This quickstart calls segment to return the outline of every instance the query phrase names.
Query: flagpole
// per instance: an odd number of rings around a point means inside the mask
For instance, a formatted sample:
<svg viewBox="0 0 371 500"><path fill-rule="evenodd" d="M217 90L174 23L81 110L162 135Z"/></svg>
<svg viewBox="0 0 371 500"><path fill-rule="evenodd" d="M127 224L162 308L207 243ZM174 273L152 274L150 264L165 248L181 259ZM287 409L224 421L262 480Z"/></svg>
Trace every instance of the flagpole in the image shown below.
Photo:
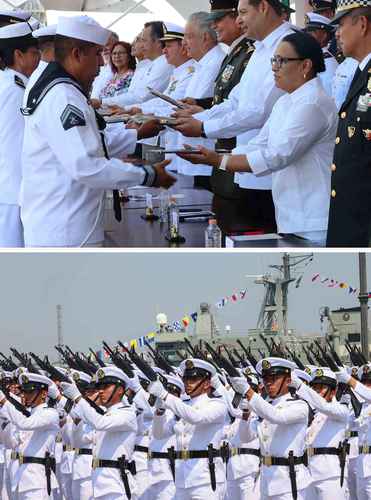
<svg viewBox="0 0 371 500"><path fill-rule="evenodd" d="M359 253L359 280L360 284L359 293L360 310L361 316L361 342L362 352L366 359L369 360L369 349L368 326L368 299L367 282L366 259L366 253Z"/></svg>

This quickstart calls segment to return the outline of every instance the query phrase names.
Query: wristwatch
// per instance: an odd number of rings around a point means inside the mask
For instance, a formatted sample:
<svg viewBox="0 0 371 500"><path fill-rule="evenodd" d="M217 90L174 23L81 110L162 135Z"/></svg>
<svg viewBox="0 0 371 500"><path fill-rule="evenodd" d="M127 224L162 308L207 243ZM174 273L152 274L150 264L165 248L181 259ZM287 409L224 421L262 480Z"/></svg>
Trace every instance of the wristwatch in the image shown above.
<svg viewBox="0 0 371 500"><path fill-rule="evenodd" d="M204 128L204 124L202 121L201 126L201 137L203 138L207 138Z"/></svg>
<svg viewBox="0 0 371 500"><path fill-rule="evenodd" d="M229 158L230 155L226 154L224 154L222 158L221 162L218 168L220 170L225 171L227 170L227 166Z"/></svg>

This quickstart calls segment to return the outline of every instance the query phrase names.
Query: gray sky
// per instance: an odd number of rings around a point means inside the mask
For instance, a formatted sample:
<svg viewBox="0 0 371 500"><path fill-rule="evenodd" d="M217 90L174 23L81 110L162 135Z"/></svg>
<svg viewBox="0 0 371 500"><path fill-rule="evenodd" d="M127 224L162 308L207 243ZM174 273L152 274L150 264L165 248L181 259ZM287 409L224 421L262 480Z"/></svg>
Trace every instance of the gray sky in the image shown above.
<svg viewBox="0 0 371 500"><path fill-rule="evenodd" d="M0 258L2 279L0 324L1 328L0 348L5 354L12 345L23 351L33 350L41 354L50 353L57 342L56 305L61 304L63 308L63 326L64 342L76 349L98 348L102 339L109 341L128 340L147 334L156 327L155 319L157 312L165 312L171 322L197 310L200 302L205 301L214 304L220 299L244 288L248 290L245 300L230 304L217 311L217 322L223 332L226 324L232 325L232 332L244 333L255 326L264 288L245 278L245 274L261 274L267 271L268 265L281 263L282 253L185 253L173 251L169 253L52 253L16 254L1 253ZM319 309L323 304L333 308L358 306L357 298L340 289L330 289L310 281L316 271L327 277L344 281L358 288L358 253L318 253L311 264L307 266L301 286L297 289L293 285L289 294L289 326L301 332L320 332ZM368 283L371 290L371 259L368 254Z"/></svg>

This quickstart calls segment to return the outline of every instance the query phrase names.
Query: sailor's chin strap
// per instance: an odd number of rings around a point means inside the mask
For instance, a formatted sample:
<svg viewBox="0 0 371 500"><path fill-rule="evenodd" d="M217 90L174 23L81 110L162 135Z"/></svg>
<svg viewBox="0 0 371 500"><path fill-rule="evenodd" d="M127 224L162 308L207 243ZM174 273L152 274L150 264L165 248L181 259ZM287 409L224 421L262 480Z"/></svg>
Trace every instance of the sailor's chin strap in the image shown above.
<svg viewBox="0 0 371 500"><path fill-rule="evenodd" d="M196 385L190 393L186 393L190 396L192 396L199 388L208 378L206 375L205 377L201 378L200 382Z"/></svg>

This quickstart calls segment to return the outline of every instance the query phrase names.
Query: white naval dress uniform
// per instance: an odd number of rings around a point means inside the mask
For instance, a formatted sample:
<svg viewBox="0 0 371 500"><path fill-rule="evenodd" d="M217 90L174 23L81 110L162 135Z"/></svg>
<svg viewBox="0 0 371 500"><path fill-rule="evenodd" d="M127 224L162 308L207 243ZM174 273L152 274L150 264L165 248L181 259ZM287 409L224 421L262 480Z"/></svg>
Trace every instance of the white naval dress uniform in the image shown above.
<svg viewBox="0 0 371 500"><path fill-rule="evenodd" d="M59 427L59 421L58 412L54 409L49 407L45 404L40 405L32 409L29 417L25 416L17 410L10 402L6 401L0 411L0 413L14 423L20 433L20 443L18 450L23 456L44 458L47 451L53 457L55 440ZM50 498L47 491L45 471L43 465L31 463L27 463L18 465L15 476L15 482L12 486L12 495L16 495L17 500L42 500ZM58 487L55 475L51 471L51 489L54 490Z"/></svg>
<svg viewBox="0 0 371 500"><path fill-rule="evenodd" d="M344 101L347 94L355 72L358 66L358 61L352 58L348 57L341 63L337 67L333 78L332 85L332 95L335 101L338 110L340 109Z"/></svg>
<svg viewBox="0 0 371 500"><path fill-rule="evenodd" d="M260 494L257 483L259 468L259 457L253 455L237 454L230 457L227 467L227 477L226 500L260 500ZM251 441L245 441L241 436L241 429L243 435L245 425L249 425L242 419L242 415L239 416L230 425L226 426L225 433L225 440L228 442L231 449L238 448L247 448L254 449L258 451L260 447L258 436L252 436ZM251 412L249 420L256 420L257 416Z"/></svg>
<svg viewBox="0 0 371 500"><path fill-rule="evenodd" d="M92 464L93 448L95 441L95 431L91 426L80 419L78 412L77 413L73 408L71 412L74 422L72 436L72 443L75 450L72 469L72 498L75 500L93 500L92 473ZM78 454L78 449L91 450L91 455Z"/></svg>
<svg viewBox="0 0 371 500"><path fill-rule="evenodd" d="M275 399L270 403L255 393L247 405L261 418L258 420L241 422L241 439L248 441L257 435L259 439L262 458L266 456L287 458L291 450L295 457L302 457L304 453L306 432L308 423L309 411L307 403L298 399L293 399L289 393ZM260 472L261 498L265 500L280 500L292 499L292 493L288 466L270 466L262 464ZM304 464L295 465L298 499L304 500L306 490L311 481L309 472Z"/></svg>
<svg viewBox="0 0 371 500"><path fill-rule="evenodd" d="M23 107L26 107L27 103L28 95L31 89L47 67L48 66L48 62L41 60L40 61L37 67L31 75L27 82L27 83L23 98Z"/></svg>
<svg viewBox="0 0 371 500"><path fill-rule="evenodd" d="M74 406L83 420L96 430L96 445L94 451L94 458L102 460L116 460L123 455L130 461L132 458L134 449L137 427L135 408L122 402L116 404L109 408L107 412L103 415L99 415L83 398ZM102 500L123 500L127 498L122 480L118 469L110 468L93 468L92 476L93 490L93 497ZM135 481L128 471L128 475L132 496L135 499Z"/></svg>
<svg viewBox="0 0 371 500"><path fill-rule="evenodd" d="M62 452L60 467L60 485L63 498L72 498L72 472L74 456L73 443L72 444L73 434L73 426L74 424L70 414L66 416L65 422L61 430L62 441L63 445Z"/></svg>
<svg viewBox="0 0 371 500"><path fill-rule="evenodd" d="M359 421L355 416L352 408L348 406L349 412L350 413L347 432L349 445L348 477L347 480L348 490L348 494L349 498L357 498L357 480L358 476L357 469L359 453ZM349 433L356 433L357 435L353 436Z"/></svg>
<svg viewBox="0 0 371 500"><path fill-rule="evenodd" d="M339 444L343 442L345 438L345 433L349 418L349 411L346 405L337 402L335 398L332 402L328 402L321 396L312 389L304 384L297 390L298 396L302 397L316 412L313 421L308 429L306 441L308 448L338 448ZM329 500L335 497L339 500L347 498L346 493L346 480L342 488L340 484L340 470L339 457L335 455L314 455L309 458L309 468L312 479L312 483L308 496L308 500ZM344 471L346 479L347 475L347 463Z"/></svg>
<svg viewBox="0 0 371 500"><path fill-rule="evenodd" d="M127 91L127 92L112 97L102 98L102 106L117 105L121 107L126 107L138 103L140 104L152 98L154 96L148 91L147 87L150 87L158 91L163 92L167 87L174 67L168 63L165 56L161 55L145 67L140 82L137 78L133 78Z"/></svg>
<svg viewBox="0 0 371 500"><path fill-rule="evenodd" d="M215 80L220 70L221 65L226 55L220 43L207 52L199 61L195 61L195 70L191 79L185 92L185 97L197 99L209 98L214 96ZM191 164L178 156L172 155L172 160L171 169L175 169L179 173L186 175L211 175L212 168L204 165L197 165ZM185 137L180 133L176 131L176 148L183 149L185 143L193 146L202 145L207 148L214 149L215 145L215 140L209 139Z"/></svg>
<svg viewBox="0 0 371 500"><path fill-rule="evenodd" d="M323 233L322 239L324 239L328 221L331 166L337 126L337 111L333 100L324 91L319 79L315 77L290 94L286 94L277 101L270 116L257 136L251 139L247 145L238 147L233 150L233 154L245 154L254 174L258 177L272 174L272 192L278 229L280 233L316 232Z"/></svg>
<svg viewBox="0 0 371 500"><path fill-rule="evenodd" d="M23 175L21 191L21 204L22 220L24 225L26 246L38 246L58 247L79 246L84 243L97 244L104 241L102 218L105 189L119 189L143 183L145 178L144 170L116 159L134 152L137 132L116 127L106 135L108 152L112 159L106 159L94 111L83 94L71 84L62 83L53 87L46 95L33 114L25 118L25 135L23 149ZM87 125L72 126L65 130L62 121L66 116Z"/></svg>
<svg viewBox="0 0 371 500"><path fill-rule="evenodd" d="M270 116L273 106L277 100L284 92L276 87L270 61L281 39L292 32L290 24L286 22L277 28L263 40L254 42L255 50L251 57L238 85L233 88L228 98L221 103L204 112L195 115L196 119L203 121L206 135L211 139L237 137L237 147L245 144L258 133ZM271 176L257 177L250 173L235 173L235 182L243 188L271 190Z"/></svg>
<svg viewBox="0 0 371 500"><path fill-rule="evenodd" d="M23 230L20 215L19 194L22 172L22 161L21 157L24 129L24 119L20 111L27 79L24 75L6 67L5 71L0 71L0 105L1 109L0 122L0 142L1 146L0 159L0 247L24 247Z"/></svg>
<svg viewBox="0 0 371 500"><path fill-rule="evenodd" d="M318 74L321 81L324 89L328 96L332 96L332 90L334 77L338 66L338 63L334 56L328 52L327 48L323 48L323 53L326 70Z"/></svg>
<svg viewBox="0 0 371 500"><path fill-rule="evenodd" d="M360 452L357 459L356 473L357 483L357 500L371 500L371 454ZM359 431L359 446L368 449L371 447L371 404L364 403L360 416L357 420Z"/></svg>
<svg viewBox="0 0 371 500"><path fill-rule="evenodd" d="M160 416L155 414L153 421L153 435L158 439L163 439L171 436L175 433L178 451L187 450L206 450L211 443L215 449L219 449L227 416L227 406L223 398L210 398L206 393L184 402L169 393L164 403L165 408L171 410L174 416L169 421L165 415ZM175 472L176 500L196 500L200 499L217 500L223 500L225 491L225 468L221 458L217 456L214 460L215 467L216 491L211 490L210 473L207 458L177 459Z"/></svg>
<svg viewBox="0 0 371 500"><path fill-rule="evenodd" d="M151 481L150 488L150 492L151 500L171 500L175 498L176 491L173 477L170 465L169 460L165 458L153 458L149 460L148 467ZM151 452L161 452L166 453L172 446L176 451L176 445L175 434L166 437L162 439L158 439L153 436L153 432L151 432L149 447ZM165 410L165 420L171 419L172 415L171 410Z"/></svg>
<svg viewBox="0 0 371 500"><path fill-rule="evenodd" d="M19 436L19 432L14 424L8 420L5 420L5 422L2 426L1 436L4 447L4 474L2 496L0 497L6 500L12 498L12 485L16 483L14 481L15 477L15 473L18 467L18 461L11 458L13 450L17 450L20 443Z"/></svg>

